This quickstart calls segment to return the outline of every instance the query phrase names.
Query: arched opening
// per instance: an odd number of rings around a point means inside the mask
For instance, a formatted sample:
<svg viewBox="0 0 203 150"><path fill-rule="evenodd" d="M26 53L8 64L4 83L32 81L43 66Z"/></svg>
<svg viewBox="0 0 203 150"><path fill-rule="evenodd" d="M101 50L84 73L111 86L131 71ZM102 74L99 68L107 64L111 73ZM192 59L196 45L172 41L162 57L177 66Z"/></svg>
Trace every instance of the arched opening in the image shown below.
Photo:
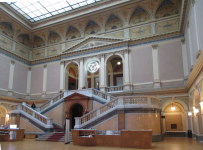
<svg viewBox="0 0 203 150"><path fill-rule="evenodd" d="M108 20L107 21L105 29L106 27L106 31L114 29L123 27L123 23L122 23L121 19L116 16L112 14L111 14Z"/></svg>
<svg viewBox="0 0 203 150"><path fill-rule="evenodd" d="M93 89L98 88L99 90L99 85L100 81L99 83L100 77L99 79L100 68L99 61L95 59L91 59L87 61L85 67L86 65L85 72L85 79L86 77L85 84L86 88L95 88Z"/></svg>
<svg viewBox="0 0 203 150"><path fill-rule="evenodd" d="M7 126L9 120L8 119L10 118L6 117L6 112L5 108L4 108L0 106L0 126L3 125L3 126Z"/></svg>
<svg viewBox="0 0 203 150"><path fill-rule="evenodd" d="M75 28L71 26L69 26L66 36L67 41L68 40L78 38L81 36L79 31Z"/></svg>
<svg viewBox="0 0 203 150"><path fill-rule="evenodd" d="M164 110L165 120L165 127L166 131L184 131L188 130L186 128L186 122L185 118L186 118L185 114L185 110L183 105L180 102L176 101L172 101L168 102L165 106ZM174 107L174 109L171 108Z"/></svg>
<svg viewBox="0 0 203 150"><path fill-rule="evenodd" d="M90 20L87 25L85 31L85 36L87 36L91 34L95 34L100 33L100 28L98 24L93 21Z"/></svg>
<svg viewBox="0 0 203 150"><path fill-rule="evenodd" d="M78 89L78 65L75 63L74 62L70 63L66 68L65 73L65 89L68 90L74 90Z"/></svg>
<svg viewBox="0 0 203 150"><path fill-rule="evenodd" d="M83 114L83 109L82 105L81 105L77 103L78 104L75 104L71 107L70 112L70 128L73 129L74 129L75 123L75 119L73 118L77 117L81 117Z"/></svg>
<svg viewBox="0 0 203 150"><path fill-rule="evenodd" d="M123 62L121 57L117 55L115 55L111 56L107 61L107 65L108 67L107 72L108 70L107 75L107 83L108 87L115 86L123 86Z"/></svg>

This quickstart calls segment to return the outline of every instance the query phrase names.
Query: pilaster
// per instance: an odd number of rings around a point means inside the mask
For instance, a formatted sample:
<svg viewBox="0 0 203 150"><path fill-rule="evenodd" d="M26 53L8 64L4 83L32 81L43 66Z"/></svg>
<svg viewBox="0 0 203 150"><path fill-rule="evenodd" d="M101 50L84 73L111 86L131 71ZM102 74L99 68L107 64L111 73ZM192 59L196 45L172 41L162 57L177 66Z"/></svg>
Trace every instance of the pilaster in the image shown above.
<svg viewBox="0 0 203 150"><path fill-rule="evenodd" d="M17 43L13 41L12 51L15 52L16 44Z"/></svg>
<svg viewBox="0 0 203 150"><path fill-rule="evenodd" d="M60 64L60 90L63 91L64 89L64 77L65 73L64 68L64 61L61 61Z"/></svg>
<svg viewBox="0 0 203 150"><path fill-rule="evenodd" d="M80 62L79 71L79 82L78 80L79 85L78 89L82 89L82 88L85 84L84 70L83 58L80 58Z"/></svg>
<svg viewBox="0 0 203 150"><path fill-rule="evenodd" d="M104 54L101 54L100 70L100 91L105 92L106 85L105 84L105 76L106 78L105 73L105 69L104 58ZM108 76L107 77L108 79Z"/></svg>
<svg viewBox="0 0 203 150"><path fill-rule="evenodd" d="M182 39L181 41L182 55L183 65L184 77L186 83L189 74L188 65L187 59L187 55L186 48L185 39Z"/></svg>
<svg viewBox="0 0 203 150"><path fill-rule="evenodd" d="M124 82L123 86L124 86L123 90L126 91L127 90L131 90L130 86L131 88L130 79L129 64L129 49L125 49L127 50L124 50L124 65L123 63L124 67L123 65L124 69L124 72L123 70L124 76Z"/></svg>
<svg viewBox="0 0 203 150"><path fill-rule="evenodd" d="M44 55L47 56L47 48L46 46Z"/></svg>
<svg viewBox="0 0 203 150"><path fill-rule="evenodd" d="M31 61L32 57L32 51L29 51L29 58Z"/></svg>
<svg viewBox="0 0 203 150"><path fill-rule="evenodd" d="M13 60L11 60L10 65L9 78L8 92L8 94L9 96L13 96L13 85L14 71L15 61Z"/></svg>
<svg viewBox="0 0 203 150"><path fill-rule="evenodd" d="M43 76L43 89L42 96L43 98L46 97L46 92L47 78L47 65L46 64L42 67L44 67Z"/></svg>
<svg viewBox="0 0 203 150"><path fill-rule="evenodd" d="M130 37L129 32L129 28L125 29L124 30L124 37L129 38Z"/></svg>
<svg viewBox="0 0 203 150"><path fill-rule="evenodd" d="M31 83L31 67L28 67L28 71L27 80L27 87L26 94L27 92L26 96L26 99L30 99L30 95Z"/></svg>
<svg viewBox="0 0 203 150"><path fill-rule="evenodd" d="M151 34L155 34L156 33L155 24L156 23L151 23Z"/></svg>
<svg viewBox="0 0 203 150"><path fill-rule="evenodd" d="M158 57L158 44L154 44L156 45L152 45L152 59L153 63L152 61L153 65L153 70L154 84L154 88L161 88L161 83L159 74L159 70Z"/></svg>

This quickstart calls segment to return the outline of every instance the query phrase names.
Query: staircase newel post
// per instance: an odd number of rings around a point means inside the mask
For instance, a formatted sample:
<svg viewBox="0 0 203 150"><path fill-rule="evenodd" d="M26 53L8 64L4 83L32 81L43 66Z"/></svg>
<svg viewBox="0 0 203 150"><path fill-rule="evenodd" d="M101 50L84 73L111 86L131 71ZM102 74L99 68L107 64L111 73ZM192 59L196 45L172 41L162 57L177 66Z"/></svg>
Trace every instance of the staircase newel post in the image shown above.
<svg viewBox="0 0 203 150"><path fill-rule="evenodd" d="M47 118L47 125L52 125L53 123L53 122L52 118Z"/></svg>
<svg viewBox="0 0 203 150"><path fill-rule="evenodd" d="M81 124L80 117L75 117L75 124L74 129L79 129Z"/></svg>

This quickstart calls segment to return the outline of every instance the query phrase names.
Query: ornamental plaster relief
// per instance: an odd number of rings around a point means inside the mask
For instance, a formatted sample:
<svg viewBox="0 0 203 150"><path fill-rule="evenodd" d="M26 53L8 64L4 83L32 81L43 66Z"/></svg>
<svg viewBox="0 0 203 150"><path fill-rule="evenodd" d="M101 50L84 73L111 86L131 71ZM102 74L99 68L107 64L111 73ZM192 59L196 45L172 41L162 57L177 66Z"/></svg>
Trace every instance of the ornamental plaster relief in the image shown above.
<svg viewBox="0 0 203 150"><path fill-rule="evenodd" d="M138 38L144 36L150 35L151 33L151 27L149 24L148 26L144 26L137 28L130 29L130 37L133 38Z"/></svg>
<svg viewBox="0 0 203 150"><path fill-rule="evenodd" d="M32 58L35 59L41 58L45 56L45 52L44 49L40 49L42 50L36 50L32 52Z"/></svg>
<svg viewBox="0 0 203 150"><path fill-rule="evenodd" d="M163 33L171 31L174 31L179 29L179 18L175 18L177 19L168 20L170 21L165 21L158 23L156 23L156 32L159 33Z"/></svg>
<svg viewBox="0 0 203 150"><path fill-rule="evenodd" d="M26 48L19 45L16 45L16 51L15 52L23 57L27 59L29 59L29 50Z"/></svg>
<svg viewBox="0 0 203 150"><path fill-rule="evenodd" d="M48 53L48 56L51 56L56 55L61 52L61 45L57 45L59 46L48 47L47 49Z"/></svg>
<svg viewBox="0 0 203 150"><path fill-rule="evenodd" d="M12 41L11 41L8 39L2 36L0 36L0 46L8 50L12 50Z"/></svg>

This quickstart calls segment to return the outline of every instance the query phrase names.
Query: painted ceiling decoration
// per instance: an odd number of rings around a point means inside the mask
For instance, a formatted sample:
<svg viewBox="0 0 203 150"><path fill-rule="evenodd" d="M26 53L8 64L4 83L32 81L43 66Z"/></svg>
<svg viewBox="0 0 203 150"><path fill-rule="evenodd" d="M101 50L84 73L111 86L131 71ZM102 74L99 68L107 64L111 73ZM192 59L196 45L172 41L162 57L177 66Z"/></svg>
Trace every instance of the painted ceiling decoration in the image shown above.
<svg viewBox="0 0 203 150"><path fill-rule="evenodd" d="M78 38L81 36L79 31L77 31L79 30L73 27L74 26L69 26L66 38L68 40Z"/></svg>
<svg viewBox="0 0 203 150"><path fill-rule="evenodd" d="M72 26L69 26L68 31L69 32L72 30L77 29Z"/></svg>
<svg viewBox="0 0 203 150"><path fill-rule="evenodd" d="M36 36L34 36L33 48L40 47L45 45L45 43L40 37Z"/></svg>
<svg viewBox="0 0 203 150"><path fill-rule="evenodd" d="M57 34L56 32L52 31L50 31L50 36L48 37L50 37Z"/></svg>
<svg viewBox="0 0 203 150"><path fill-rule="evenodd" d="M97 25L95 22L90 20L87 25L88 28L90 25L95 25L93 24Z"/></svg>
<svg viewBox="0 0 203 150"><path fill-rule="evenodd" d="M115 19L120 19L118 17L112 14L111 14L107 22L112 20Z"/></svg>
<svg viewBox="0 0 203 150"><path fill-rule="evenodd" d="M164 0L159 7L160 8L166 5L175 5L169 0Z"/></svg>
<svg viewBox="0 0 203 150"><path fill-rule="evenodd" d="M132 15L136 15L134 14L141 12L147 12L145 10L140 7L137 7L133 13Z"/></svg>
<svg viewBox="0 0 203 150"><path fill-rule="evenodd" d="M20 34L25 37L29 40L29 34Z"/></svg>
<svg viewBox="0 0 203 150"><path fill-rule="evenodd" d="M3 22L1 23L5 24L9 27L11 28L9 29L12 29L12 25L11 22Z"/></svg>
<svg viewBox="0 0 203 150"><path fill-rule="evenodd" d="M42 39L40 37L36 36L34 36L34 41L38 39Z"/></svg>

